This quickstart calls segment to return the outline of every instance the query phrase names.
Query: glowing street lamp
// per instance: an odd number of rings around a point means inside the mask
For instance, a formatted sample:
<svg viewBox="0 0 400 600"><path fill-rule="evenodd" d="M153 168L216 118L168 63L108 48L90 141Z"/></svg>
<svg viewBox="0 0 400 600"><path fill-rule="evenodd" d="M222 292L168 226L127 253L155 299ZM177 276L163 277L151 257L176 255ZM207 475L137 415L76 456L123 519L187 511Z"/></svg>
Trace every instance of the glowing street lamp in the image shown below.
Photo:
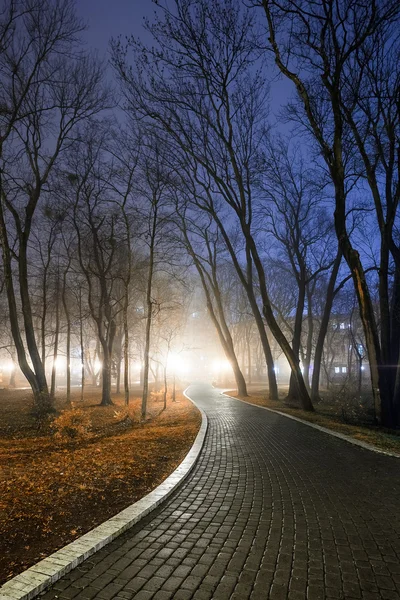
<svg viewBox="0 0 400 600"><path fill-rule="evenodd" d="M57 370L58 370L64 367L66 363L66 361L65 357L59 356L58 356L54 362L54 364Z"/></svg>

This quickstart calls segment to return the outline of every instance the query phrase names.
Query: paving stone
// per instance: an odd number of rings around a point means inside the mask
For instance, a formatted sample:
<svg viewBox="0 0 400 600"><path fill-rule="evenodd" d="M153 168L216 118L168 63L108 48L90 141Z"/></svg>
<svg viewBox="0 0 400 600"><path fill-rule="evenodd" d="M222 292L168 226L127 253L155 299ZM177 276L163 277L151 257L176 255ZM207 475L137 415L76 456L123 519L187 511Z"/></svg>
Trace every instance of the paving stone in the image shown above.
<svg viewBox="0 0 400 600"><path fill-rule="evenodd" d="M280 415L221 396L218 390L201 385L190 388L194 399L208 415L209 425L204 447L196 466L180 488L166 501L144 519L56 583L42 595L43 600L71 600L75 598L86 600L266 600L400 600L400 460L367 451Z"/></svg>

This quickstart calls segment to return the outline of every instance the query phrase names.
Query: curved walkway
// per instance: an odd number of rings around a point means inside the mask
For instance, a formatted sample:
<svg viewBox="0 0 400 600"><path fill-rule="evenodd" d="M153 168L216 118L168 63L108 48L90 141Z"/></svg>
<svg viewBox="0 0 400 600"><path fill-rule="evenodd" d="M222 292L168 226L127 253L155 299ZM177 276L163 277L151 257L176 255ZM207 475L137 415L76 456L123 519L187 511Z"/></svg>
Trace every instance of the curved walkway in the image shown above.
<svg viewBox="0 0 400 600"><path fill-rule="evenodd" d="M163 600L248 600L316 600L332 598L378 600L400 599L400 460L368 451L274 413L228 398L206 385L192 385L188 393L209 417L209 427L204 448L195 468L182 487L149 516L68 574L42 595L42 599Z"/></svg>

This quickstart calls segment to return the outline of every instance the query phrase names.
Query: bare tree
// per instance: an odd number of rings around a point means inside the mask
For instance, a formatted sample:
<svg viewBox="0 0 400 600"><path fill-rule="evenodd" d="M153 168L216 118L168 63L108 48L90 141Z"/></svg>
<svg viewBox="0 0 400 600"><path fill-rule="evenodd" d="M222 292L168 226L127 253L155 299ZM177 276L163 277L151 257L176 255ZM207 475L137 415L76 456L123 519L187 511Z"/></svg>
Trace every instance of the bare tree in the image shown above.
<svg viewBox="0 0 400 600"><path fill-rule="evenodd" d="M139 160L140 146L140 139L138 135L125 133L120 130L116 133L114 143L110 149L114 162L114 171L111 183L112 190L116 197L115 201L120 209L125 231L123 237L120 241L121 259L126 262L126 267L123 271L122 281L124 292L122 320L123 324L124 390L125 404L129 405L129 329L128 312L130 299L133 270L132 242L133 228L132 222L135 210L135 202L132 196L137 190L135 186L135 177ZM117 369L120 370L120 364Z"/></svg>
<svg viewBox="0 0 400 600"><path fill-rule="evenodd" d="M279 267L274 278L280 284L288 278L295 283L297 290L295 304L290 312L290 325L287 316L284 322L292 334L292 347L297 356L302 358L304 379L309 389L309 373L313 344L314 323L313 296L317 283L322 275L330 271L335 264L335 257L332 251L333 222L330 218L328 211L330 199L325 196L323 182L315 170L305 163L305 159L299 146L290 144L280 136L269 140L266 151L266 174L263 186L265 198L261 206L260 211L265 223L264 227L267 232L271 233L276 242L270 249L270 260ZM296 390L292 375L288 396L290 400L296 397ZM307 327L304 328L304 312L307 312Z"/></svg>
<svg viewBox="0 0 400 600"><path fill-rule="evenodd" d="M112 164L108 162L104 149L108 136L108 129L95 126L87 131L79 146L75 147L68 164L69 170L66 174L64 187L68 196L73 197L72 219L77 239L79 265L86 280L90 313L96 325L97 336L101 346L102 374L102 405L112 404L111 395L111 372L114 342L116 331L116 319L122 308L123 295L117 282L121 280L124 265L121 261L118 249L118 241L122 233L121 229L124 225L120 209L117 204L110 201L110 189L109 180L112 176L113 170Z"/></svg>
<svg viewBox="0 0 400 600"><path fill-rule="evenodd" d="M72 140L78 124L104 107L107 95L101 90L102 70L99 64L81 52L78 42L79 34L83 28L82 23L76 18L73 3L69 0L39 0L15 2L8 0L4 3L0 19L0 64L1 80L0 103L0 235L11 328L20 366L33 391L36 405L40 411L48 411L51 407L45 371L36 339L28 279L28 248L34 215L55 164L60 160L63 149ZM23 318L18 310L18 295Z"/></svg>
<svg viewBox="0 0 400 600"><path fill-rule="evenodd" d="M398 102L387 101L382 79L374 63L373 54L378 62L388 52L388 46L396 47L395 62L399 63L396 30L399 21L400 7L397 0L377 1L362 3L352 0L314 2L298 0L262 0L261 4L267 19L269 44L280 72L295 85L298 101L290 106L291 117L303 124L317 144L320 153L328 168L335 192L335 227L341 250L352 274L364 330L369 359L373 394L377 421L391 426L396 423L396 410L393 404L394 396L387 375L387 351L382 349L370 290L360 255L349 234L347 223L347 177L353 168L354 148L358 149L367 168L367 177L372 189L382 238L392 251L396 252L391 242L392 232L391 222L397 209L397 201L388 205L387 222L382 213L383 204L375 193L376 189L372 176L377 165L373 155L365 151L371 137L381 141L388 133L394 141L393 116L398 112ZM371 127L366 131L364 117L360 123L358 115L371 105L370 99L365 101L362 89L367 89L373 105L379 107L366 117ZM391 155L396 143L385 148L383 161L389 168L387 174L390 182L394 162ZM385 321L383 336L388 339L387 299L382 300ZM383 278L387 276L387 251L384 247L382 255ZM371 77L379 80L378 91L375 85L360 86ZM381 135L383 124L385 114L390 116L388 130ZM387 282L381 282L381 295L387 292ZM398 77L393 88L398 91Z"/></svg>
<svg viewBox="0 0 400 600"><path fill-rule="evenodd" d="M115 42L113 50L114 64L122 82L128 106L134 115L146 118L155 130L167 133L171 157L181 157L181 163L175 167L178 171L189 169L197 189L207 200L199 203L215 219L242 283L247 291L266 354L271 395L278 397L272 357L263 321L255 298L254 277L258 277L257 284L261 290L264 318L287 356L298 387L298 396L304 408L313 409L297 359L289 343L278 326L268 296L265 273L253 232L253 198L262 163L260 144L265 132L266 117L265 82L259 73L255 73L257 56L252 16L235 1L215 2L178 0L173 12L163 7L164 21L158 21L150 28L158 47L146 48L132 41L137 69L131 69L128 63L127 50ZM243 238L246 266L241 267L219 211L215 209L215 197L224 201L230 220L236 220Z"/></svg>
<svg viewBox="0 0 400 600"><path fill-rule="evenodd" d="M143 209L138 209L137 213L143 224L143 238L148 247L147 268L147 278L145 298L146 312L145 316L146 320L143 364L143 389L141 411L142 420L146 418L149 384L150 356L152 319L157 307L153 298L153 280L160 263L164 260L163 251L162 235L168 222L167 199L167 192L169 181L169 174L165 158L164 149L154 139L148 139L141 157L140 166L141 175L139 184L135 187L140 194L144 204Z"/></svg>
<svg viewBox="0 0 400 600"><path fill-rule="evenodd" d="M190 215L190 210L182 208L178 201L176 212L178 216L178 223L182 236L182 242L192 261L198 273L205 296L209 316L217 332L221 345L233 371L239 395L247 396L247 388L245 379L240 368L233 342L232 335L227 322L222 294L219 282L220 278L220 272L218 268L220 249L218 230L210 217L199 220L195 214Z"/></svg>

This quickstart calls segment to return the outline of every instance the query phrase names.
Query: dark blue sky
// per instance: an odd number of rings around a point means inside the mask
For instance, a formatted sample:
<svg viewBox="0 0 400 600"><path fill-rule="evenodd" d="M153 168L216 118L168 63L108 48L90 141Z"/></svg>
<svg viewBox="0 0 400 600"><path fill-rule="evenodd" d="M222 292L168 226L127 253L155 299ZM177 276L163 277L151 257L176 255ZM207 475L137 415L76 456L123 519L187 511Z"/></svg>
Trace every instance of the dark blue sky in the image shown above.
<svg viewBox="0 0 400 600"><path fill-rule="evenodd" d="M88 23L90 29L83 35L90 46L96 48L103 55L107 54L108 45L110 38L120 35L131 35L143 37L144 33L143 28L143 18L152 16L155 10L155 6L151 0L78 0L76 4L78 15Z"/></svg>
<svg viewBox="0 0 400 600"><path fill-rule="evenodd" d="M143 21L146 17L152 19L157 6L150 0L76 0L77 14L88 23L88 29L84 34L84 38L90 47L97 49L102 57L108 57L109 42L111 37L126 36L133 35L151 43L151 36L143 29ZM293 86L285 79L279 78L274 80L271 86L271 109L272 123L277 117L281 108L293 91ZM287 126L280 124L279 129L283 131L288 130ZM260 10L260 19L266 18Z"/></svg>

